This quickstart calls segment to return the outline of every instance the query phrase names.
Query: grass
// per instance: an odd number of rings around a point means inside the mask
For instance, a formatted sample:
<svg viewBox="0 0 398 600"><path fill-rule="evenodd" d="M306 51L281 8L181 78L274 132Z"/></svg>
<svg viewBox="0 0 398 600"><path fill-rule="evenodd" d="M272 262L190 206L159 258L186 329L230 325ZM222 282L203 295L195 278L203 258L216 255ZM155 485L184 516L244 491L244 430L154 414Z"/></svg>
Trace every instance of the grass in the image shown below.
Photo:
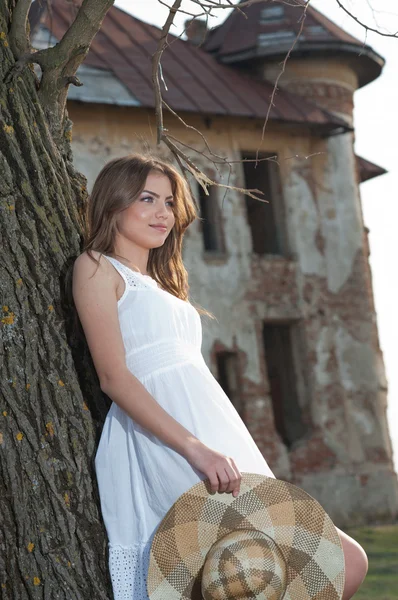
<svg viewBox="0 0 398 600"><path fill-rule="evenodd" d="M369 567L367 575L357 594L354 595L355 600L398 600L398 524L392 525L368 526L357 527L350 529L344 529L345 532L359 542L365 550L367 554L369 563Z"/></svg>

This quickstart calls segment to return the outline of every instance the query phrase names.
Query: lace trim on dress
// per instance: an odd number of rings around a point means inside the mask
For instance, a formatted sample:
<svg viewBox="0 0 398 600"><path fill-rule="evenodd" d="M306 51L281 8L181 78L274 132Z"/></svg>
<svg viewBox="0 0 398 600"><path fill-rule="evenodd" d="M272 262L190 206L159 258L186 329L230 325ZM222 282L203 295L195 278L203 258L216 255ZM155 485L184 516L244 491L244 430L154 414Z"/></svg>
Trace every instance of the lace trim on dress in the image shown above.
<svg viewBox="0 0 398 600"><path fill-rule="evenodd" d="M158 286L157 282L153 278L148 275L144 275L138 272L134 271L119 261L110 256L104 255L114 266L119 273L120 273L127 284L130 288L134 288L136 290L143 289L147 289L151 287L157 288Z"/></svg>
<svg viewBox="0 0 398 600"><path fill-rule="evenodd" d="M109 544L109 567L112 583L114 600L148 600L148 596L146 586L146 580L149 563L150 549L150 543L144 543L126 547L122 546Z"/></svg>

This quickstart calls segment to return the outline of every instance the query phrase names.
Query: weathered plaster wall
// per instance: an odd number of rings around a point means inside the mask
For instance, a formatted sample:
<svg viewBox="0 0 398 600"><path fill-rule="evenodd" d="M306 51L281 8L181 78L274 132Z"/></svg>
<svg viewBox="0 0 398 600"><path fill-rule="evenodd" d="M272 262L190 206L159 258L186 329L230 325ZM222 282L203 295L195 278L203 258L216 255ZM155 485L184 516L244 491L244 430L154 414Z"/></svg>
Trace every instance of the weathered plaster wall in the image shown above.
<svg viewBox="0 0 398 600"><path fill-rule="evenodd" d="M322 428L329 447L333 448L339 467L354 475L359 488L348 499L338 518L346 519L353 496L366 496L369 507L377 497L380 473L391 473L391 444L386 420L387 384L378 336L368 255L369 251L367 233L364 227L353 145L354 134L348 133L319 142L313 139L311 152L325 154L314 154L311 169L292 169L290 175L292 188L298 192L297 198L306 198L305 209L302 201L295 204L296 225L305 226L309 235L304 241L300 234L296 240L300 270L299 285L303 302L304 321L308 340L313 340L311 355L312 362L313 420ZM358 85L357 76L349 60L306 57L290 61L279 83L286 89L315 102L343 118L349 123L353 123L353 97ZM392 474L392 487L384 485L383 492L397 504L396 477ZM264 76L273 82L281 68L276 64L265 66ZM375 519L384 512L375 501ZM350 482L342 483L340 478L337 488L339 494ZM292 202L293 194L286 197L287 202ZM326 483L323 493L330 494ZM319 318L310 318L315 312Z"/></svg>
<svg viewBox="0 0 398 600"><path fill-rule="evenodd" d="M350 134L322 142L327 148L327 154L314 156L310 169L300 167L299 160L293 167L286 182L289 192L285 197L288 205L289 229L298 264L297 279L303 323L306 333L311 394L311 420L314 425L314 446L309 441L290 454L292 469L298 475L301 465L312 465L311 473L304 473L297 480L304 487L308 486L315 472L323 473L332 467L337 480L331 488L329 479L317 478L316 489L325 502L331 493L342 495L342 490L347 490L347 504L340 508L339 496L335 496L338 519L346 519L354 495L357 499L357 510L361 513L369 499L363 500L369 493L376 500L380 483L381 472L386 473L382 491L388 496L389 480L391 474L391 497L396 504L396 480L391 468L391 447L389 437L386 433L386 383L378 339L364 238L364 232ZM329 451L318 456L319 433ZM384 512L377 500L375 507L377 516ZM310 455L313 451L317 457L315 465L311 460Z"/></svg>
<svg viewBox="0 0 398 600"><path fill-rule="evenodd" d="M224 349L238 352L240 377L247 425L276 476L298 484L318 499L339 525L379 518L388 520L398 512L397 479L392 467L391 447L386 418L386 385L381 352L379 348L351 135L322 140L311 138L302 130L270 126L261 149L278 154L283 188L289 249L288 257L254 255L244 200L238 192L229 192L221 204L226 246L226 255L214 257L204 251L200 221L193 223L186 236L184 259L189 272L192 299L215 314L216 320L204 319L203 354L216 375L215 351ZM69 114L74 123L73 144L76 166L87 175L90 190L98 171L111 158L153 146L155 126L151 115L144 109L107 107L69 103ZM263 322L294 322L299 342L294 348L299 401L307 433L288 450L275 428L261 332ZM205 134L213 150L234 160L238 159L240 151L257 150L261 136L262 122L220 118L205 122L197 117L188 115L189 122ZM188 144L203 146L197 135L174 123L174 133ZM242 168L238 165L230 183L239 186L244 182ZM203 160L194 159L206 170L210 165Z"/></svg>

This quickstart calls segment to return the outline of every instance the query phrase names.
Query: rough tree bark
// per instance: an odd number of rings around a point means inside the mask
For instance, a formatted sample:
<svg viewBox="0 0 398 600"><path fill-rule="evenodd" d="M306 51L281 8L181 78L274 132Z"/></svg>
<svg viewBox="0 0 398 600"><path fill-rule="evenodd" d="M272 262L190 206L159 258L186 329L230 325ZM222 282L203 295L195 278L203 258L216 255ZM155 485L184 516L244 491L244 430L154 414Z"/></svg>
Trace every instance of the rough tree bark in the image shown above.
<svg viewBox="0 0 398 600"><path fill-rule="evenodd" d="M113 0L85 0L78 17L60 44L33 57L42 67L43 74L40 84L33 70L26 31L27 15L32 0L3 0L0 6L0 185L1 202L0 225L2 252L0 263L1 355L2 362L0 408L0 589L3 600L48 599L82 600L111 598L105 552L105 534L100 512L93 461L100 428L110 402L101 394L84 340L73 332L70 306L64 288L68 267L79 253L83 210L87 195L85 178L73 168L70 146L71 125L65 109L67 89L106 13Z"/></svg>

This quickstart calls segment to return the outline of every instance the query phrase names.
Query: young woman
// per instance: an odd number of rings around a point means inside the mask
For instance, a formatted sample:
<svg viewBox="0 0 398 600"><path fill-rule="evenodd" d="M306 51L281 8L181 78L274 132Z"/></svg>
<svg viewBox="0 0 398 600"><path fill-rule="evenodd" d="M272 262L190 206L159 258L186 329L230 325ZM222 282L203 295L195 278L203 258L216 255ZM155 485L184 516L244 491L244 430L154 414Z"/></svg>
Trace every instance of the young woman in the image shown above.
<svg viewBox="0 0 398 600"><path fill-rule="evenodd" d="M185 181L171 165L153 157L130 155L109 161L97 176L90 198L87 215L87 232L84 250L75 262L73 273L73 296L102 389L113 401L106 418L95 460L102 514L108 537L110 572L115 600L143 600L147 598L145 580L152 537L158 525L170 507L181 494L201 479L209 479L212 490L238 495L242 470L275 477L234 407L206 365L201 352L202 331L199 311L189 302L187 276L182 260L182 243L185 230L196 217L195 206ZM343 600L350 599L366 576L367 558L362 546L339 529L346 559L346 584Z"/></svg>

